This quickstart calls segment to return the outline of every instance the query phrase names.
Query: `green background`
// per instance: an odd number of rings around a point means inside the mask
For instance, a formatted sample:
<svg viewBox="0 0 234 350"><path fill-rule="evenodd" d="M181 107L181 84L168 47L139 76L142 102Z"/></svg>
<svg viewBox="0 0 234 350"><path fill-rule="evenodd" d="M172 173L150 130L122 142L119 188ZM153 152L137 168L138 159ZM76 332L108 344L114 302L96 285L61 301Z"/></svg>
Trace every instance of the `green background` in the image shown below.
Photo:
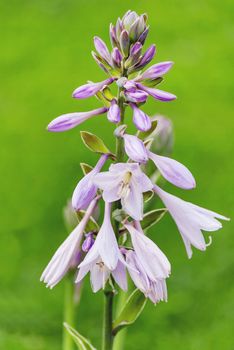
<svg viewBox="0 0 234 350"><path fill-rule="evenodd" d="M154 62L172 60L176 63L163 85L163 89L176 93L178 101L166 104L151 100L144 109L151 115L157 112L170 117L174 124L176 140L173 156L188 166L198 181L196 190L187 192L167 186L169 191L195 203L232 217L234 208L233 195L233 139L234 81L232 75L234 55L233 45L234 29L234 4L232 0L214 0L114 1L76 0L6 1L0 3L1 51L0 57L1 73L0 114L1 121L0 152L1 175L0 184L1 213L0 295L0 350L48 350L61 349L61 332L64 283L60 283L53 291L47 290L39 281L40 274L56 248L63 240L67 234L62 222L61 211L81 175L79 161L85 161L95 165L98 156L87 152L79 137L79 129L92 130L105 139L111 148L113 126L103 117L98 117L67 133L54 134L46 132L45 127L56 116L68 112L89 110L100 105L94 98L78 101L71 98L71 92L89 78L95 81L104 80L104 74L92 59L90 52L93 48L92 38L96 34L108 41L108 25L130 8L139 12L148 12L151 28L147 44L156 43L158 52ZM141 317L127 335L125 348L130 349L230 350L234 348L233 322L234 294L233 222L225 223L224 230L213 233L213 245L204 253L195 251L192 260L187 259L182 241L172 220L167 215L150 234L172 262L172 275L168 282L169 303L160 303L156 308L149 302ZM99 346L102 302L102 293L92 294L87 282L77 321L77 329Z"/></svg>

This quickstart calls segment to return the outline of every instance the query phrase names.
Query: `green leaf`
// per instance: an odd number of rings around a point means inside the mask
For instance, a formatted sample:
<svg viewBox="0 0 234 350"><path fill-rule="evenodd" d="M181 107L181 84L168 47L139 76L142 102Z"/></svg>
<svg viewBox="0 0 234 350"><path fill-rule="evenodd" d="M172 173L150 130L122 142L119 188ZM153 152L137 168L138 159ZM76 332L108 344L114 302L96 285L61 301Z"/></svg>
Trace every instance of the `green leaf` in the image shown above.
<svg viewBox="0 0 234 350"><path fill-rule="evenodd" d="M147 300L143 293L137 289L135 289L131 295L130 295L125 304L119 315L113 323L113 334L117 334L120 330L134 323L140 315L143 310Z"/></svg>
<svg viewBox="0 0 234 350"><path fill-rule="evenodd" d="M92 216L91 216L85 228L85 231L86 233L91 232L95 232L99 231L99 226L98 224ZM79 223L80 222L84 216L85 215L85 211L81 210L81 211L76 212Z"/></svg>
<svg viewBox="0 0 234 350"><path fill-rule="evenodd" d="M91 344L89 340L84 337L77 331L72 327L66 323L64 321L64 324L63 324L66 329L71 336L77 346L79 350L96 350L96 348Z"/></svg>
<svg viewBox="0 0 234 350"><path fill-rule="evenodd" d="M97 136L89 132L83 131L80 132L83 143L92 151L98 153L107 154L111 154L110 150L106 147L103 141Z"/></svg>
<svg viewBox="0 0 234 350"><path fill-rule="evenodd" d="M140 138L142 140L146 139L149 136L153 133L157 126L157 122L158 124L157 120L153 121L152 122L151 128L148 131L144 132L138 132L137 134L138 138Z"/></svg>
<svg viewBox="0 0 234 350"><path fill-rule="evenodd" d="M84 174L85 175L86 175L93 170L93 167L89 165L86 163L80 163L81 168Z"/></svg>
<svg viewBox="0 0 234 350"><path fill-rule="evenodd" d="M153 197L154 193L153 191L148 191L143 193L143 198L144 202L147 202Z"/></svg>
<svg viewBox="0 0 234 350"><path fill-rule="evenodd" d="M141 220L141 225L143 229L147 229L154 225L155 224L159 221L160 221L167 211L166 207L161 209L156 209L149 212L145 214L142 221Z"/></svg>

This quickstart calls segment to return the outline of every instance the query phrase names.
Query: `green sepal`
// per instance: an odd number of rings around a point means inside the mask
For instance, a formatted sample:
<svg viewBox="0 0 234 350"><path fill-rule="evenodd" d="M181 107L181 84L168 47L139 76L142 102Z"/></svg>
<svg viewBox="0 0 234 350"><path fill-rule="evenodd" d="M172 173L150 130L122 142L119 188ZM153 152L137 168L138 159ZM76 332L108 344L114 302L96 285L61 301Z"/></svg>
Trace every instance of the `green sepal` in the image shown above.
<svg viewBox="0 0 234 350"><path fill-rule="evenodd" d="M154 132L156 128L158 123L156 119L155 121L152 121L152 123L151 127L148 131L144 132L138 132L137 134L138 138L140 138L142 140L146 139L149 136Z"/></svg>
<svg viewBox="0 0 234 350"><path fill-rule="evenodd" d="M143 193L143 198L144 202L147 202L153 197L154 193L153 191L148 191Z"/></svg>
<svg viewBox="0 0 234 350"><path fill-rule="evenodd" d="M90 342L90 341L83 336L76 330L72 327L66 323L64 322L63 324L68 333L69 333L77 346L79 350L97 350Z"/></svg>
<svg viewBox="0 0 234 350"><path fill-rule="evenodd" d="M161 220L167 211L166 207L161 209L156 209L149 212L145 214L142 221L141 222L141 226L143 230L146 230Z"/></svg>
<svg viewBox="0 0 234 350"><path fill-rule="evenodd" d="M90 232L98 232L99 230L99 226L95 219L91 216L86 226L84 231L87 233ZM81 221L85 214L85 211L81 210L79 211L77 211L76 214L79 222Z"/></svg>
<svg viewBox="0 0 234 350"><path fill-rule="evenodd" d="M158 78L151 80L153 79L146 79L141 81L142 84L148 87L154 87L159 84L163 81L163 78L162 77L158 77Z"/></svg>
<svg viewBox="0 0 234 350"><path fill-rule="evenodd" d="M98 91L95 96L96 96L98 100L99 100L103 103L105 107L109 108L110 107L110 103L104 96L101 91Z"/></svg>
<svg viewBox="0 0 234 350"><path fill-rule="evenodd" d="M120 313L117 317L116 319L113 323L113 335L117 334L120 330L134 323L140 315L143 310L147 300L143 293L139 290L135 289L132 293L127 300Z"/></svg>
<svg viewBox="0 0 234 350"><path fill-rule="evenodd" d="M86 147L90 149L92 151L97 153L106 154L111 154L110 150L108 149L102 140L97 136L89 132L83 131L80 132L82 140Z"/></svg>
<svg viewBox="0 0 234 350"><path fill-rule="evenodd" d="M84 174L85 175L86 175L92 171L93 169L93 167L86 163L80 163L81 168Z"/></svg>

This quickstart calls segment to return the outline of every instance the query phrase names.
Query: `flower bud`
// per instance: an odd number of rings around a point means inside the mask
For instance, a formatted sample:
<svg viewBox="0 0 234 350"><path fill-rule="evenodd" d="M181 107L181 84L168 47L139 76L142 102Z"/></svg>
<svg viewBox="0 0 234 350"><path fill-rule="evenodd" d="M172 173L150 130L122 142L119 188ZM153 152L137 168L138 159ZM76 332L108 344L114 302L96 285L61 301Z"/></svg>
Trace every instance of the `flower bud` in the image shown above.
<svg viewBox="0 0 234 350"><path fill-rule="evenodd" d="M127 57L129 53L129 49L130 43L128 32L125 30L123 30L120 36L120 46L123 53L125 57Z"/></svg>
<svg viewBox="0 0 234 350"><path fill-rule="evenodd" d="M147 114L146 114L141 110L133 103L130 104L130 105L133 110L133 121L137 129L141 131L148 131L151 127L151 120Z"/></svg>
<svg viewBox="0 0 234 350"><path fill-rule="evenodd" d="M129 32L129 37L131 42L136 42L145 29L145 23L144 18L141 14L141 16L137 18L131 26Z"/></svg>
<svg viewBox="0 0 234 350"><path fill-rule="evenodd" d="M84 252L88 252L91 248L93 245L95 241L93 237L93 233L91 232L87 234L86 233L86 237L82 245L82 249Z"/></svg>
<svg viewBox="0 0 234 350"><path fill-rule="evenodd" d="M89 83L81 86L76 89L73 93L73 97L79 99L87 98L92 96L96 94L99 91L104 88L105 85L107 85L111 84L114 80L114 78L109 78L101 82L95 83Z"/></svg>
<svg viewBox="0 0 234 350"><path fill-rule="evenodd" d="M150 95L157 100L163 101L164 102L168 102L176 99L177 98L175 95L168 92L153 88L147 87L144 86L144 85L137 83L139 84L136 84L138 88L143 90L144 91L148 94Z"/></svg>
<svg viewBox="0 0 234 350"><path fill-rule="evenodd" d="M96 36L94 38L94 42L95 48L99 55L103 58L109 63L111 58L110 55L110 53L104 41L100 38Z"/></svg>
<svg viewBox="0 0 234 350"><path fill-rule="evenodd" d="M116 100L113 99L111 102L111 105L107 114L107 117L109 121L115 123L119 123L121 119L121 114L120 109L116 101Z"/></svg>
<svg viewBox="0 0 234 350"><path fill-rule="evenodd" d="M143 142L137 137L138 136L132 135L124 134L123 138L124 140L125 151L129 158L134 161L140 163L146 163L148 160L148 154Z"/></svg>
<svg viewBox="0 0 234 350"><path fill-rule="evenodd" d="M118 42L116 34L116 29L111 22L109 30L110 40L113 47L114 47L118 46Z"/></svg>
<svg viewBox="0 0 234 350"><path fill-rule="evenodd" d="M131 46L130 51L129 57L128 58L125 63L125 68L127 68L137 63L140 57L141 53L142 47L141 43L137 42L135 44Z"/></svg>
<svg viewBox="0 0 234 350"><path fill-rule="evenodd" d="M144 91L135 89L136 90L131 90L125 91L125 96L128 101L136 103L141 103L146 101L148 96L149 95L145 92Z"/></svg>
<svg viewBox="0 0 234 350"><path fill-rule="evenodd" d="M119 68L121 67L122 57L121 53L117 47L114 47L112 51L112 52L111 56L113 65L115 68Z"/></svg>
<svg viewBox="0 0 234 350"><path fill-rule="evenodd" d="M151 45L144 54L141 59L138 65L139 68L142 68L148 64L154 57L156 52L156 48L155 45Z"/></svg>
<svg viewBox="0 0 234 350"><path fill-rule="evenodd" d="M147 69L141 76L141 80L146 79L152 79L152 80L162 76L168 72L171 68L173 64L173 62L169 61L165 62L162 62L154 65Z"/></svg>
<svg viewBox="0 0 234 350"><path fill-rule="evenodd" d="M139 43L140 41L143 46L144 44L146 39L149 31L149 25L143 32L138 39Z"/></svg>
<svg viewBox="0 0 234 350"><path fill-rule="evenodd" d="M125 15L123 17L123 24L125 29L129 31L132 25L138 17L139 17L135 11L134 11L128 10L130 11L127 11Z"/></svg>

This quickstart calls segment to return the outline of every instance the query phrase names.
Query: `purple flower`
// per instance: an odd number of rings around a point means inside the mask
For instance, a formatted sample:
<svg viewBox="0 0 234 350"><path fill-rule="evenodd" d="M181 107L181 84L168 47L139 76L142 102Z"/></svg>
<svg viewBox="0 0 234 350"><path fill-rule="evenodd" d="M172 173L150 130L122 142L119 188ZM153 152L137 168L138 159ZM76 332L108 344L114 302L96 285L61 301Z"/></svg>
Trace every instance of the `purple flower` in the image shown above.
<svg viewBox="0 0 234 350"><path fill-rule="evenodd" d="M109 155L103 154L100 158L95 167L79 181L73 193L72 200L72 204L73 208L77 211L86 209L87 207L96 195L97 190L97 186L93 183L93 179L95 175L99 172L105 163Z"/></svg>
<svg viewBox="0 0 234 350"><path fill-rule="evenodd" d="M230 220L229 219L217 213L203 208L183 200L168 193L164 191L159 187L155 185L154 188L155 193L159 196L164 203L170 213L176 224L184 242L189 259L192 257L192 251L191 246L193 246L200 250L205 251L208 244L206 243L201 230L208 231L215 231L222 228L222 224L216 219L226 220Z"/></svg>
<svg viewBox="0 0 234 350"><path fill-rule="evenodd" d="M107 114L107 117L109 121L115 123L119 123L121 119L121 114L120 109L115 99L114 98L111 102L111 105Z"/></svg>
<svg viewBox="0 0 234 350"><path fill-rule="evenodd" d="M141 75L139 80L149 79L153 80L159 77L161 77L168 72L171 68L173 64L173 62L169 61L165 62L162 62L154 65L149 68L144 72Z"/></svg>
<svg viewBox="0 0 234 350"><path fill-rule="evenodd" d="M155 281L151 280L147 274L147 273L137 257L135 251L131 250L126 250L125 254L126 258L126 262L130 268L128 268L129 273L133 281L137 288L143 292L147 298L148 298L155 304L161 301L167 301L167 290L166 283L165 279L158 279Z"/></svg>
<svg viewBox="0 0 234 350"><path fill-rule="evenodd" d="M111 274L120 287L124 290L128 289L127 288L126 270L125 265L126 264L123 256L119 249L117 241L111 223L110 216L111 204L106 203L105 207L105 211L104 220L96 239L93 245L79 266L79 270L77 278L76 283L80 282L90 270L91 284L94 292L97 292L99 289L104 287L107 280Z"/></svg>
<svg viewBox="0 0 234 350"><path fill-rule="evenodd" d="M166 102L174 100L177 98L175 95L161 90L144 86L144 85L138 83L136 84L138 88L144 91L148 94L152 96L154 98L161 101Z"/></svg>
<svg viewBox="0 0 234 350"><path fill-rule="evenodd" d="M79 125L90 118L96 115L99 115L104 113L109 109L105 107L104 107L86 112L69 113L67 114L62 115L56 118L47 126L47 130L53 132L61 132L69 130Z"/></svg>
<svg viewBox="0 0 234 350"><path fill-rule="evenodd" d="M155 45L151 45L146 51L143 55L140 61L137 66L139 68L141 68L147 65L154 57L156 52L156 48Z"/></svg>
<svg viewBox="0 0 234 350"><path fill-rule="evenodd" d="M112 58L112 62L115 67L120 68L121 66L122 59L122 55L118 48L116 47L114 47L112 51L111 58Z"/></svg>
<svg viewBox="0 0 234 350"><path fill-rule="evenodd" d="M167 258L154 242L147 237L142 230L139 222L135 222L136 228L132 224L128 223L124 225L130 234L132 242L136 255L137 259L151 280L155 282L159 279L164 279L170 276L171 266Z"/></svg>
<svg viewBox="0 0 234 350"><path fill-rule="evenodd" d="M168 157L160 156L154 153L147 150L144 144L137 136L133 135L124 134L123 136L125 145L125 151L129 157L131 159L136 162L141 163L146 163L150 158L154 162L156 166L164 178L176 186L185 189L193 189L196 185L195 180L193 176L189 170L183 165L177 161Z"/></svg>
<svg viewBox="0 0 234 350"><path fill-rule="evenodd" d="M40 280L46 283L48 287L52 289L64 276L70 268L78 265L80 258L80 245L83 235L84 230L89 219L96 205L97 200L93 200L85 214L83 218L77 226L71 233L58 249L55 253L47 266L43 272Z"/></svg>
<svg viewBox="0 0 234 350"><path fill-rule="evenodd" d="M135 90L125 90L125 96L128 101L136 103L141 103L146 101L148 97L148 94L145 92L141 90L133 89Z"/></svg>
<svg viewBox="0 0 234 350"><path fill-rule="evenodd" d="M137 107L134 103L130 103L130 105L133 111L133 121L137 129L141 131L148 131L151 127L151 121L150 117Z"/></svg>
<svg viewBox="0 0 234 350"><path fill-rule="evenodd" d="M73 97L79 99L87 98L92 96L96 94L96 93L104 88L104 86L111 84L114 80L114 78L109 78L101 82L95 83L89 83L81 86L76 89L75 90L73 93Z"/></svg>
<svg viewBox="0 0 234 350"><path fill-rule="evenodd" d="M90 250L94 243L94 240L93 233L91 232L87 234L86 233L86 237L82 245L82 248L83 252L88 252Z"/></svg>
<svg viewBox="0 0 234 350"><path fill-rule="evenodd" d="M110 63L111 59L110 53L104 41L100 38L96 36L94 38L94 42L95 48L99 55L103 58L109 63Z"/></svg>
<svg viewBox="0 0 234 350"><path fill-rule="evenodd" d="M152 189L153 185L149 179L141 170L139 164L133 163L119 163L111 165L108 172L104 172L97 174L94 178L94 182L99 188L103 190L103 197L104 201L110 203L121 199L122 208L125 212L133 218L137 220L141 220L143 216L143 192L146 192Z"/></svg>

